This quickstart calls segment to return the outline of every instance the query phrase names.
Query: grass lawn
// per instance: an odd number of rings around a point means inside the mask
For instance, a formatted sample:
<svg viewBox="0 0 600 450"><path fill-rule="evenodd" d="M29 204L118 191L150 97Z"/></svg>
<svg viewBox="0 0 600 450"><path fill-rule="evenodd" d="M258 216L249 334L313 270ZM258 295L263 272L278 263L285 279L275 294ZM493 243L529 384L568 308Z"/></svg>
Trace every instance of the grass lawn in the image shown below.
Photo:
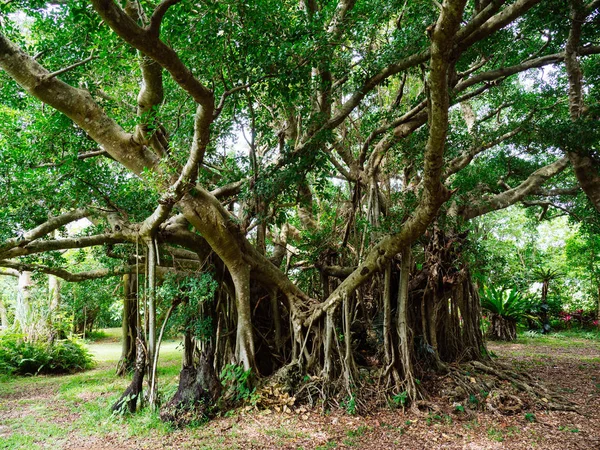
<svg viewBox="0 0 600 450"><path fill-rule="evenodd" d="M83 440L81 448L86 448L85 441L90 437L117 434L123 437L144 436L151 432L155 434L166 433L168 428L151 412L126 417L112 416L110 407L128 385L130 378L115 377L115 368L121 352L120 328L112 328L96 334L101 338L86 345L96 360L95 369L71 375L11 378L0 383L0 449L41 448L60 448L68 444L75 436ZM178 341L164 341L160 347L159 384L159 393L168 398L176 390L181 361L181 352Z"/></svg>

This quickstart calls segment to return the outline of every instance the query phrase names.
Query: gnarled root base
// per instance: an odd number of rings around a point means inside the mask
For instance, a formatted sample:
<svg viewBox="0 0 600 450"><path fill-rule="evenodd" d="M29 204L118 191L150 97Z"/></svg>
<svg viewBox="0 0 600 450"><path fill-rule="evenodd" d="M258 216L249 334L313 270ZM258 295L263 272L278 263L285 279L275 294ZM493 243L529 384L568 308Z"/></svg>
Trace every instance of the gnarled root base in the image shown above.
<svg viewBox="0 0 600 450"><path fill-rule="evenodd" d="M210 393L200 385L197 379L198 375L196 368L192 367L185 367L180 371L179 386L177 392L169 402L165 404L161 410L160 415L161 420L169 422L177 427L182 427L196 421L202 422L209 419L212 402L212 397Z"/></svg>
<svg viewBox="0 0 600 450"><path fill-rule="evenodd" d="M210 418L215 404L221 393L221 387L211 363L214 356L212 346L207 346L202 353L197 365L186 366L181 370L178 390L171 400L162 407L160 414L161 420L169 422L177 427L184 426L192 422L202 422Z"/></svg>
<svg viewBox="0 0 600 450"><path fill-rule="evenodd" d="M137 403L138 399L141 395L143 387L143 379L145 374L146 364L146 351L143 343L141 339L137 337L136 344L136 359L134 376L131 383L119 399L112 407L112 412L122 414L127 410L131 413L136 412Z"/></svg>
<svg viewBox="0 0 600 450"><path fill-rule="evenodd" d="M576 408L565 403L563 399L555 393L551 392L548 388L528 374L516 372L513 368L501 363L488 361L472 361L461 366L449 366L449 371L441 381L445 387L441 390L441 395L448 398L456 408L467 412L471 409L487 409L497 414L506 415L516 414L527 408L533 408L577 412Z"/></svg>

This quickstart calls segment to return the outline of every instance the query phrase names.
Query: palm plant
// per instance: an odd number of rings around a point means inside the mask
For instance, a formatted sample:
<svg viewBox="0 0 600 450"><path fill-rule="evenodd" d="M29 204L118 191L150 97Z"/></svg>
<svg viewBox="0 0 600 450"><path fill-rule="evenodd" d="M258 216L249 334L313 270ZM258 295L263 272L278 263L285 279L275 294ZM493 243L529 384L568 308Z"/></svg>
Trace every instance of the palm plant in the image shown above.
<svg viewBox="0 0 600 450"><path fill-rule="evenodd" d="M550 327L548 314L549 308L547 300L550 281L557 279L561 275L559 270L539 268L533 272L534 279L542 283L541 302L541 307L542 333L545 334L550 332Z"/></svg>
<svg viewBox="0 0 600 450"><path fill-rule="evenodd" d="M533 318L529 313L530 307L529 299L516 289L499 289L492 287L486 287L480 295L482 308L488 311L491 325L488 331L488 337L492 339L499 340L511 341L516 339L516 325L519 320L525 318Z"/></svg>

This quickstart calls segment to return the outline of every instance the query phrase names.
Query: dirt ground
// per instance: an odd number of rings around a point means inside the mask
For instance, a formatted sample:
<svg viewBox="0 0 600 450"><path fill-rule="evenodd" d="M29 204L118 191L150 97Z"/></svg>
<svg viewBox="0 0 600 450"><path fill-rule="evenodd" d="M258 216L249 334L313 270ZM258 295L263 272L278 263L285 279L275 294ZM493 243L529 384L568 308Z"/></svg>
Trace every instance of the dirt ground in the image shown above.
<svg viewBox="0 0 600 450"><path fill-rule="evenodd" d="M345 448L368 449L561 449L600 449L600 341L588 339L544 340L540 343L521 339L517 344L490 343L489 348L501 360L544 381L548 387L561 394L566 401L577 408L578 412L544 411L535 405L508 416L481 409L471 414L456 410L446 399L430 399L437 409L419 414L386 409L369 416L351 416L340 411L326 414L316 410L300 410L286 414L273 411L240 411L229 417L217 418L206 424L179 430L167 430L162 424L153 429L156 418L149 414L144 418L127 420L109 417L106 407L123 386L124 381L113 381L107 375L104 381L87 380L81 375L62 385L59 377L45 377L28 384L7 382L0 384L0 448L123 449L340 449ZM68 394L68 386L89 382L88 386ZM84 376L93 377L98 369Z"/></svg>

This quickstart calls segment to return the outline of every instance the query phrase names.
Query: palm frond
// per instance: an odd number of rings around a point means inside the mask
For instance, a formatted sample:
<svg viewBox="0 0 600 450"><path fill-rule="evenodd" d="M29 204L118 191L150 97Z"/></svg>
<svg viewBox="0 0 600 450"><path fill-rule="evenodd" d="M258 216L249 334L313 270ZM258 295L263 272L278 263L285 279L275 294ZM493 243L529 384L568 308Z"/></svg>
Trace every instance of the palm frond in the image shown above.
<svg viewBox="0 0 600 450"><path fill-rule="evenodd" d="M516 289L502 289L491 287L484 287L483 291L480 296L482 308L492 313L497 314L507 319L519 320L528 316L531 305L529 299Z"/></svg>

